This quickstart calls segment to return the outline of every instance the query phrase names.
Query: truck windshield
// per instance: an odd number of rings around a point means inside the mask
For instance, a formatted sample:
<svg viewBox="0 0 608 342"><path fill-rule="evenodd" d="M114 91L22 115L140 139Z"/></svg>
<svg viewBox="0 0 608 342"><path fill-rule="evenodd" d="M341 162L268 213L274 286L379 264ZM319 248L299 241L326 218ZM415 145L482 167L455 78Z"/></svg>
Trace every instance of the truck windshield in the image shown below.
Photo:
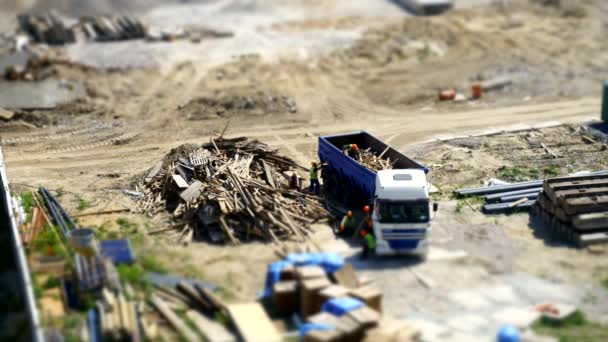
<svg viewBox="0 0 608 342"><path fill-rule="evenodd" d="M401 202L385 201L379 201L377 203L377 215L379 223L423 223L429 221L429 205L428 201Z"/></svg>

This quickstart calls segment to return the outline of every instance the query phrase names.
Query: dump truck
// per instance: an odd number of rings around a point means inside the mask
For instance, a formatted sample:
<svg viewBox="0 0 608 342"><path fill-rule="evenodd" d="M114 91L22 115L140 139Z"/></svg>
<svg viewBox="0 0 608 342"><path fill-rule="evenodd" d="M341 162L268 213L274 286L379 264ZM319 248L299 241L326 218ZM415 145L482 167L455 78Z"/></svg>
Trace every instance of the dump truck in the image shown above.
<svg viewBox="0 0 608 342"><path fill-rule="evenodd" d="M407 254L425 256L427 252L431 218L437 210L437 204L431 205L429 197L429 184L426 177L429 169L409 158L380 140L368 132L361 131L351 133L319 137L318 155L323 166L322 177L326 196L330 202L339 202L343 207L360 209L368 204L372 209L373 230L377 241L376 254L382 255ZM392 169L372 170L351 157L342 148L350 144L356 144L360 150L366 150L383 159L391 162Z"/></svg>
<svg viewBox="0 0 608 342"><path fill-rule="evenodd" d="M454 0L393 0L397 3L406 9L414 14L419 15L433 15L440 14L452 8L454 4Z"/></svg>

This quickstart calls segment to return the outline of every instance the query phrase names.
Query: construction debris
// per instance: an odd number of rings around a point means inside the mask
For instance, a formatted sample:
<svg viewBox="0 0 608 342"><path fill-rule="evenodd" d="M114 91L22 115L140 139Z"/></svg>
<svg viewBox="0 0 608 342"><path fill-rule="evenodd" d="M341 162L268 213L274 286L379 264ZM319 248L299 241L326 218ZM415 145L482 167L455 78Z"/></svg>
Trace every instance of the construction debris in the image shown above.
<svg viewBox="0 0 608 342"><path fill-rule="evenodd" d="M161 167L155 166L147 175L138 190L143 193L138 203L138 210L151 216L167 210L176 222L171 231L178 242L187 243L193 239L235 243L257 239L276 242L291 238L301 241L308 235L311 223L331 219L331 214L323 208L320 197L289 190L287 179L282 176L300 167L292 160L282 156L266 145L257 141L242 137L233 139L219 139L203 145L183 145L171 151L163 160Z"/></svg>
<svg viewBox="0 0 608 342"><path fill-rule="evenodd" d="M600 174L575 177L549 179L544 182L543 193L538 197L533 213L541 216L543 220L554 231L568 241L580 247L585 247L589 245L608 242L608 175Z"/></svg>
<svg viewBox="0 0 608 342"><path fill-rule="evenodd" d="M376 155L369 149L359 151L359 162L370 169L375 171L392 169L394 164L396 160L391 162L390 158L383 159L384 152L378 156Z"/></svg>

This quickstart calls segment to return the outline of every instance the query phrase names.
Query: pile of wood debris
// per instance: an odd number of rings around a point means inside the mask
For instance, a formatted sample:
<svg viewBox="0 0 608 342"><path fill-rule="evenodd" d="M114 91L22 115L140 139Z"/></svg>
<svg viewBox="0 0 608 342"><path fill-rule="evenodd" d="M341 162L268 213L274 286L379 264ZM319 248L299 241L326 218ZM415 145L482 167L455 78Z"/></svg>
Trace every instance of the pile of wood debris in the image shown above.
<svg viewBox="0 0 608 342"><path fill-rule="evenodd" d="M150 234L173 232L177 241L186 244L194 239L221 242L227 241L234 244L255 239L278 242L293 237L303 242L310 231L310 225L315 222L331 219L331 214L322 207L321 198L288 189L288 179L298 166L295 162L260 142L243 137L232 139L219 139L203 145L183 145L173 150L149 172L137 190L143 193L137 206L141 212L151 215L166 211L172 214L174 224L170 227L151 232Z"/></svg>
<svg viewBox="0 0 608 342"><path fill-rule="evenodd" d="M359 162L363 165L370 169L375 171L393 169L394 160L391 164L390 158L384 159L382 158L384 153L379 156L377 156L367 148L366 150L359 150Z"/></svg>

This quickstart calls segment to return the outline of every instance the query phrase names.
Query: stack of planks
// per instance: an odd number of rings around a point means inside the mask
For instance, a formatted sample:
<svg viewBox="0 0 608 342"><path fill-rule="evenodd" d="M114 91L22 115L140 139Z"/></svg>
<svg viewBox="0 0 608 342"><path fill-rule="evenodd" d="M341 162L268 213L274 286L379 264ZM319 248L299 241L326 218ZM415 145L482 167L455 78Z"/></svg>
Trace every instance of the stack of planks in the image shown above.
<svg viewBox="0 0 608 342"><path fill-rule="evenodd" d="M608 242L608 175L599 174L574 177L547 179L543 185L543 192L539 197L533 209L533 213L540 215L545 223L549 225L556 232L569 241L580 247L584 247L589 245Z"/></svg>
<svg viewBox="0 0 608 342"><path fill-rule="evenodd" d="M143 341L140 331L139 326L139 318L136 301L127 300L122 292L114 292L107 289L103 289L102 294L102 299L96 302L96 308L99 319L99 330L104 340L123 341L127 340L132 341Z"/></svg>
<svg viewBox="0 0 608 342"><path fill-rule="evenodd" d="M193 145L183 145L171 151L162 162L151 169L137 190L143 193L138 204L138 210L151 216L167 210L172 214L174 224L170 227L149 233L172 233L177 241L186 244L194 239L235 244L256 239L277 243L292 238L303 242L310 231L310 225L316 222L329 220L333 217L322 205L322 198L288 189L287 177L298 165L290 159L280 155L263 143L245 138L214 140L201 146Z"/></svg>

